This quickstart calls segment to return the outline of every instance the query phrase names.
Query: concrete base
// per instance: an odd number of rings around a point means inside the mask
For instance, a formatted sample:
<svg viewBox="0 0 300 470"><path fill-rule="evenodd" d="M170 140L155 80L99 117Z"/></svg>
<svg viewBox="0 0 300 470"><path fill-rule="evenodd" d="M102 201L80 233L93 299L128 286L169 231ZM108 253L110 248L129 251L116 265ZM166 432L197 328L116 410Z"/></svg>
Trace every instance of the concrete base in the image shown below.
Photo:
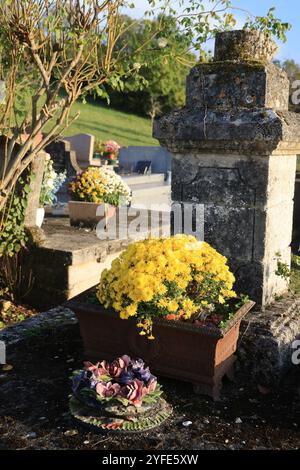
<svg viewBox="0 0 300 470"><path fill-rule="evenodd" d="M132 190L132 199L131 206L133 207L142 206L150 210L155 205L164 206L170 210L171 204L171 185L165 182L165 174L150 174L148 175L131 175L122 177L124 180Z"/></svg>
<svg viewBox="0 0 300 470"><path fill-rule="evenodd" d="M291 296L285 297L269 306L263 311L259 310L253 311L243 320L241 325L238 352L240 368L241 372L246 374L255 384L270 389L278 387L282 378L291 368L295 366L292 361L292 355L297 350L293 348L293 342L300 338L300 296Z"/></svg>

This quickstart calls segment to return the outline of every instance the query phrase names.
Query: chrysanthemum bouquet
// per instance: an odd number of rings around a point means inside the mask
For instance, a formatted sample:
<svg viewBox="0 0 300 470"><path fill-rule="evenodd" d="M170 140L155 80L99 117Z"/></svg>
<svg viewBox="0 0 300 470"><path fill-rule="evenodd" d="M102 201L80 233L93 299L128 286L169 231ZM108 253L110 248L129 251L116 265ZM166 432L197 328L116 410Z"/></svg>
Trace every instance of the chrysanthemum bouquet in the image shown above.
<svg viewBox="0 0 300 470"><path fill-rule="evenodd" d="M111 269L105 270L102 274L98 292L98 299L106 308L113 307L123 320L136 316L138 325L141 330L140 335L146 335L150 339L154 339L152 332L152 323L154 318L163 318L169 320L189 321L201 325L214 325L219 326L224 318L222 313L228 301L236 297L233 287L235 279L227 264L227 259L205 242L198 242L193 236L181 235L163 239L150 239L133 243L122 253L120 257L113 261Z"/></svg>
<svg viewBox="0 0 300 470"><path fill-rule="evenodd" d="M130 189L120 176L115 173L113 169L104 166L99 168L91 167L82 173L77 175L74 180L70 183L70 193L72 200L77 201L91 202L99 204L103 203L107 203L117 207L121 205L128 205L131 199L131 193Z"/></svg>

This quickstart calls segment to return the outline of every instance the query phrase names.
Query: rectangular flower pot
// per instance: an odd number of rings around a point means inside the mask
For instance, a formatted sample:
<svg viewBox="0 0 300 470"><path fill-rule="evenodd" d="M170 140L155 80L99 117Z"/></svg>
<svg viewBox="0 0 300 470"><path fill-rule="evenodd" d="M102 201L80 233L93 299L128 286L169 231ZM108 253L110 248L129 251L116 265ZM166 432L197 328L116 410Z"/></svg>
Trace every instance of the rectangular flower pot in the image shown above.
<svg viewBox="0 0 300 470"><path fill-rule="evenodd" d="M156 340L149 340L143 336L139 336L135 319L121 320L115 311L106 309L100 304L88 302L88 294L85 293L68 302L67 306L74 311L78 319L84 344L85 358L92 361L111 360L124 354L142 358L156 374L163 376L188 382L193 384L195 392L208 395L217 401L221 389L223 375L232 376L240 324L241 320L254 306L254 302L249 302L239 309L234 318L228 324L226 329L222 330L180 322L163 320L155 321L153 331Z"/></svg>
<svg viewBox="0 0 300 470"><path fill-rule="evenodd" d="M88 202L74 201L69 201L68 205L69 209L69 213L70 221L71 226L76 226L89 227L94 228L102 219L106 218L107 220L115 215L116 209L115 207L108 204L101 204ZM96 214L99 207L102 215L103 216Z"/></svg>

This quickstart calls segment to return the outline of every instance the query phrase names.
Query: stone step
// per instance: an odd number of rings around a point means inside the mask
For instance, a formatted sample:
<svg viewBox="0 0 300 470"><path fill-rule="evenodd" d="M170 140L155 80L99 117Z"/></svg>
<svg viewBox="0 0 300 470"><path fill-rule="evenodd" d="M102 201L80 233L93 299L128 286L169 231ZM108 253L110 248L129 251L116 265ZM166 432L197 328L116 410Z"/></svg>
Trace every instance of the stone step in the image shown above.
<svg viewBox="0 0 300 470"><path fill-rule="evenodd" d="M143 175L139 174L125 175L121 175L123 179L129 186L145 184L162 183L164 182L165 178L165 174L161 173L157 174L149 174Z"/></svg>
<svg viewBox="0 0 300 470"><path fill-rule="evenodd" d="M131 187L132 191L132 203L131 203L133 207L141 205L149 209L154 205L165 206L171 207L171 186L165 183L157 184L153 184L152 183L148 184L136 185Z"/></svg>

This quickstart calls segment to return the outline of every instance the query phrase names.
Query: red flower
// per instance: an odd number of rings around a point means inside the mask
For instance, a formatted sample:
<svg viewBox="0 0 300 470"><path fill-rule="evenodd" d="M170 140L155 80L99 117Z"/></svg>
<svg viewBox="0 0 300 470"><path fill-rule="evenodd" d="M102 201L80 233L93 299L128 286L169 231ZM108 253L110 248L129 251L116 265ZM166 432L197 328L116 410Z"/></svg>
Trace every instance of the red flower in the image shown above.
<svg viewBox="0 0 300 470"><path fill-rule="evenodd" d="M105 152L108 153L116 154L120 149L122 147L116 142L111 140L109 141L108 141L104 144Z"/></svg>
<svg viewBox="0 0 300 470"><path fill-rule="evenodd" d="M179 316L175 314L168 314L166 317L167 320L178 320Z"/></svg>

